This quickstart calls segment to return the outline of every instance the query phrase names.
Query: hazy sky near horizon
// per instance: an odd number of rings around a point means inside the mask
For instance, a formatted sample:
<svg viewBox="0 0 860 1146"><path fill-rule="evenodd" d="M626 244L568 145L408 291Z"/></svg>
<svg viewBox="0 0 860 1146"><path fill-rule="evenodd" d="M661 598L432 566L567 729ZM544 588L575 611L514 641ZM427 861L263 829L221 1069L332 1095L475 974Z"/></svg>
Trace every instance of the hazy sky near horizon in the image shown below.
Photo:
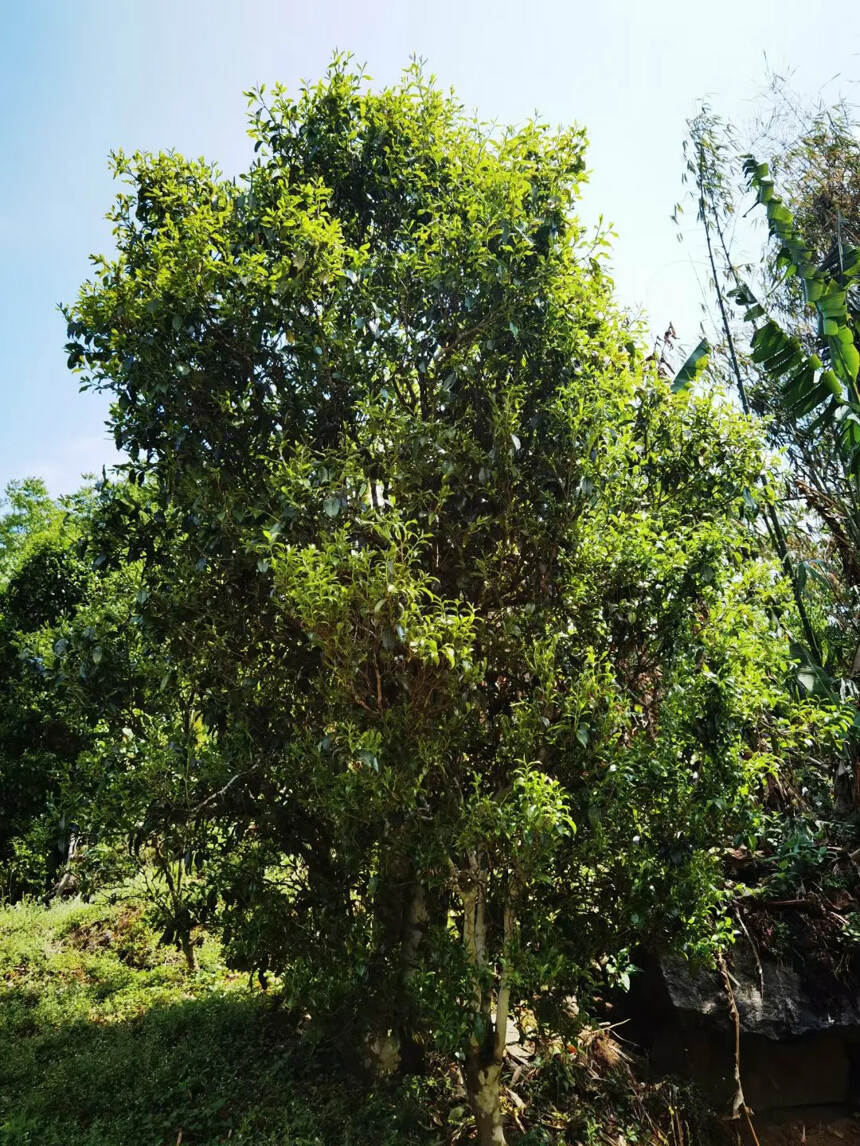
<svg viewBox="0 0 860 1146"><path fill-rule="evenodd" d="M171 149L216 161L229 176L245 168L253 155L245 131L245 88L279 80L291 88L322 73L335 49L353 51L379 85L395 81L412 54L423 56L440 83L487 120L519 123L536 113L550 123L580 123L588 131L590 177L581 214L592 222L601 213L617 230L612 262L620 300L660 331L671 319L685 343L696 339L705 274L696 235L679 246L669 215L681 195L681 148L686 123L704 97L721 116L742 125L752 119L769 72L793 72L793 86L804 96L857 101L860 77L860 7L855 0L833 0L826 9L807 0L725 0L719 5L630 0L532 0L527 4L498 0L321 0L304 4L290 0L0 0L0 490L12 477L43 476L54 494L73 490L83 471L96 471L116 458L104 425L107 399L77 392L77 379L65 369L63 322L56 304L73 299L94 251L109 251L111 235L104 217L115 191L106 164L110 149Z"/></svg>

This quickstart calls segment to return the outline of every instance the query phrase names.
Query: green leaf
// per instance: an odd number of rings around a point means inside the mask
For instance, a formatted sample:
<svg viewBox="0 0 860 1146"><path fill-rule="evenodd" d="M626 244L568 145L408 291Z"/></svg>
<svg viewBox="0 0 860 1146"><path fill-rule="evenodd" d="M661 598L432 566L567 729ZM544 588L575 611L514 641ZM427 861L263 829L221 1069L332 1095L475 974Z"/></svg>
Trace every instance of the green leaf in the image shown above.
<svg viewBox="0 0 860 1146"><path fill-rule="evenodd" d="M699 376L706 367L711 348L708 340L703 338L684 363L673 379L671 385L672 391L676 393L686 391Z"/></svg>

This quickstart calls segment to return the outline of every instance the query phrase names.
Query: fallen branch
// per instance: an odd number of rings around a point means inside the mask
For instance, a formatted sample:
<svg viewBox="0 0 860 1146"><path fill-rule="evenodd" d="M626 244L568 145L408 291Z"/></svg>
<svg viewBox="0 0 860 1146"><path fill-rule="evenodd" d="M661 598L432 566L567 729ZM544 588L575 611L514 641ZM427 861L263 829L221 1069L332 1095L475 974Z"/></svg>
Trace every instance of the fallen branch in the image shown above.
<svg viewBox="0 0 860 1146"><path fill-rule="evenodd" d="M777 899L766 900L753 895L741 896L739 901L764 908L779 909L792 909L823 913L824 908L820 902L814 899L805 898Z"/></svg>

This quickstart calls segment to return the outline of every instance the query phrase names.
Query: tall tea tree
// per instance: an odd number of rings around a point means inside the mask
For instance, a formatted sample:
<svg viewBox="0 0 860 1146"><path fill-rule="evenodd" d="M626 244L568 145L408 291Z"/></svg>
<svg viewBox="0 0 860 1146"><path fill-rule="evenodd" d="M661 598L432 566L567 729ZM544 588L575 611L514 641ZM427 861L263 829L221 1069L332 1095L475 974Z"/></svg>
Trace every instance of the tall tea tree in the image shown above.
<svg viewBox="0 0 860 1146"><path fill-rule="evenodd" d="M69 359L91 385L114 393L113 429L146 496L104 535L106 559L126 545L145 563L140 618L195 692L209 742L231 769L200 805L223 824L219 877L227 948L237 965L279 971L307 1008L339 1017L341 1032L402 1053L432 1041L460 1056L482 1143L504 1142L500 1087L508 1010L549 986L583 986L596 960L641 940L705 945L718 884L709 849L742 820L759 771L771 764L766 733L789 736L793 712L775 684L785 669L778 628L785 594L773 569L748 552L743 495L762 468L757 440L744 420L649 377L572 207L583 172L583 135L531 125L493 137L412 69L399 87L372 95L342 61L295 100L281 90L251 98L256 160L237 183L175 155L116 157L117 172L130 185L114 209L118 256L102 261L69 314Z"/></svg>

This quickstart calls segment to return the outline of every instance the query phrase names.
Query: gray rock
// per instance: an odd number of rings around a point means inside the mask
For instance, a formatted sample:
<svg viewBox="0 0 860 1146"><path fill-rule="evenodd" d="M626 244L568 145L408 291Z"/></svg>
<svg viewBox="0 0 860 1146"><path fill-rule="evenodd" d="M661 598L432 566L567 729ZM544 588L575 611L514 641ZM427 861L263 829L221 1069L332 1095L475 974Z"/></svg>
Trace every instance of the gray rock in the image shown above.
<svg viewBox="0 0 860 1146"><path fill-rule="evenodd" d="M762 961L762 976L750 950L739 945L733 952L730 974L743 1032L777 1040L815 1033L854 1029L860 1032L860 994L855 986L833 982L827 984L826 990L816 990L814 998L797 969L766 959ZM721 977L717 972L691 971L689 965L679 960L664 960L661 964L662 975L673 1006L679 1010L712 1017L722 1027L731 1027L727 997Z"/></svg>

